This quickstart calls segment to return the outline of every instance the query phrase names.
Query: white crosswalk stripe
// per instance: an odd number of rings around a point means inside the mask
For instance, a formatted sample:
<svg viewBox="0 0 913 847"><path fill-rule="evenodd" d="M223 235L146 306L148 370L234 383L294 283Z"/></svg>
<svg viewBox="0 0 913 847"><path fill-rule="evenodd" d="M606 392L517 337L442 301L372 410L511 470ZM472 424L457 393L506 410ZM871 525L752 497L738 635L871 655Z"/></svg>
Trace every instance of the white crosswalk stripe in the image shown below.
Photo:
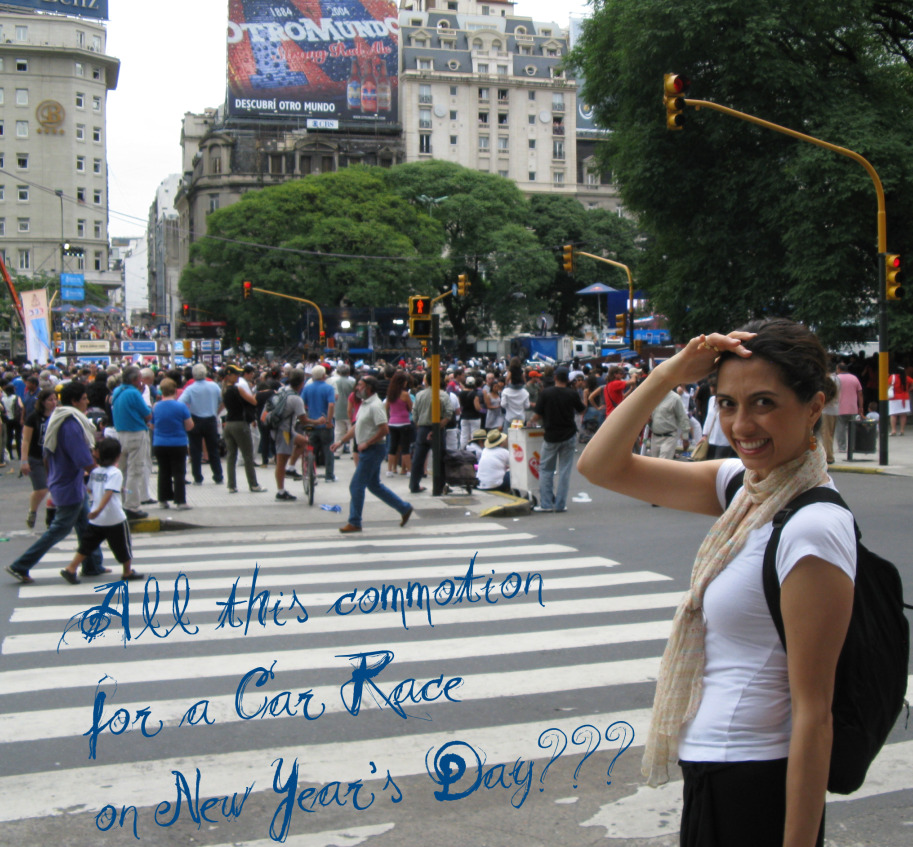
<svg viewBox="0 0 913 847"><path fill-rule="evenodd" d="M634 730L630 756L639 756L663 644L682 591L667 576L603 557L584 555L568 544L540 543L531 535L491 523L470 532L385 532L376 538L340 539L325 530L272 533L209 532L135 539L136 567L157 578L161 599L153 615L143 615L143 583L129 584L131 641L116 617L102 637L87 639L78 628L79 614L101 603L105 593L87 580L75 588L56 578L60 564L69 558L64 545L33 571L38 584L21 588L0 648L0 761L17 761L0 775L0 822L26 821L127 806L144 807L175 796L175 770L192 782L197 769L207 797L271 791L278 759L299 764L299 784L422 776L445 744L472 744L489 766L527 762L537 788L556 752L539 738L548 728L568 738L587 724L601 734L615 721L626 721ZM676 813L680 785L657 792L618 795L586 823L606 827L610 838L647 838L668 833L668 815ZM862 792L846 800L913 788L912 741L888 745ZM392 822L288 836L291 845L360 844L393 827ZM385 650L394 655L373 693L367 684L359 715L351 715L352 678L359 660L379 662ZM88 757L93 700L104 691L103 721L122 709L132 723L121 735L99 734L96 760ZM385 585L404 589L410 583L428 585L430 604L394 607L370 609ZM458 587L473 559L473 599L435 603L435 589L444 582ZM190 589L181 613L188 626L160 637L173 623L172 590L181 573ZM435 700L396 700L395 682L415 676L415 689L440 675L427 691ZM269 593L262 624L255 609L244 633L256 565L256 592ZM218 626L219 613L235 585L237 627ZM162 726L160 737L143 740L136 717L148 709L150 731ZM158 633L143 630L149 616L158 619ZM555 703L567 704L572 713L555 715ZM616 753L603 750L602 771ZM242 842L249 847L265 847L267 840ZM585 752L576 745L566 755Z"/></svg>

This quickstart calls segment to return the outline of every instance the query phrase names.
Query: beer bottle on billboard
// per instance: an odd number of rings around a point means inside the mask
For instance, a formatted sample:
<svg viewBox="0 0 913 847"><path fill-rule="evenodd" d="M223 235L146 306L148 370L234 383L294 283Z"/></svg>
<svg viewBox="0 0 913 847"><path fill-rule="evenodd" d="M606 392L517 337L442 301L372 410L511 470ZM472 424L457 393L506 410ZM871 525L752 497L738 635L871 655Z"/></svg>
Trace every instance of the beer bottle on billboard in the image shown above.
<svg viewBox="0 0 913 847"><path fill-rule="evenodd" d="M351 63L351 67L346 90L347 106L352 110L359 110L361 107L361 84L357 59L353 58Z"/></svg>
<svg viewBox="0 0 913 847"><path fill-rule="evenodd" d="M392 97L391 84L387 74L386 65L383 59L377 59L377 66L376 86L377 90L377 108L379 112L384 111L390 111L392 104Z"/></svg>
<svg viewBox="0 0 913 847"><path fill-rule="evenodd" d="M366 63L366 72L362 81L361 90L361 112L368 114L376 114L377 110L377 86L371 60L367 58Z"/></svg>

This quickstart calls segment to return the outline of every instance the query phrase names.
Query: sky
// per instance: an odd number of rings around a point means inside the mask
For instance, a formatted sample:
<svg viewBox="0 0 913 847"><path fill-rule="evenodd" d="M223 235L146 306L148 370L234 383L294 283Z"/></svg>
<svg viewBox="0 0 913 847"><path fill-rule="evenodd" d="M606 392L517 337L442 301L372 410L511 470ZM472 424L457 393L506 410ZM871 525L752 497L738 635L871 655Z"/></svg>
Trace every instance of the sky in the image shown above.
<svg viewBox="0 0 913 847"><path fill-rule="evenodd" d="M225 94L225 25L228 0L157 0L153 4L127 0L109 0L107 53L121 60L117 89L108 93L107 110L110 235L130 237L142 236L157 187L170 174L180 172L182 166L180 142L181 124L185 112L197 113L223 103ZM566 26L570 15L583 16L587 4L578 0L562 3L551 0L519 0L515 8L517 14ZM555 18L555 7L563 10Z"/></svg>

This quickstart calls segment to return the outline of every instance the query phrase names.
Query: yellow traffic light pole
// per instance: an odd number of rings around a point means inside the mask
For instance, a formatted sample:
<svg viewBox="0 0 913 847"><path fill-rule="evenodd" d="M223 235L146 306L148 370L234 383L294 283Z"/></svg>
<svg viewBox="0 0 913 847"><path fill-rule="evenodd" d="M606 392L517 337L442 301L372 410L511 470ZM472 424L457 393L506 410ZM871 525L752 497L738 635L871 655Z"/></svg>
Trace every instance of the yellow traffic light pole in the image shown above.
<svg viewBox="0 0 913 847"><path fill-rule="evenodd" d="M325 339L323 318L321 309L317 304L310 300L269 290L267 290L251 286L250 291L266 294L292 300L298 302L304 303L313 307L317 311L319 322L319 339Z"/></svg>
<svg viewBox="0 0 913 847"><path fill-rule="evenodd" d="M633 278L629 266L619 262L599 256L580 251L575 251L575 255L587 257L597 261L606 263L625 270L627 276L629 287L629 300L628 305L629 317L630 347L634 349L634 287Z"/></svg>
<svg viewBox="0 0 913 847"><path fill-rule="evenodd" d="M874 168L864 157L854 151L739 111L708 101L680 97L681 102L698 110L707 108L823 148L852 159L862 166L870 176L875 187L877 203L877 240L879 257L884 256L887 250L885 197L881 180ZM886 422L888 418L887 392L889 372L887 309L883 262L879 261L879 412L882 424L879 428L879 465L888 464L888 443Z"/></svg>

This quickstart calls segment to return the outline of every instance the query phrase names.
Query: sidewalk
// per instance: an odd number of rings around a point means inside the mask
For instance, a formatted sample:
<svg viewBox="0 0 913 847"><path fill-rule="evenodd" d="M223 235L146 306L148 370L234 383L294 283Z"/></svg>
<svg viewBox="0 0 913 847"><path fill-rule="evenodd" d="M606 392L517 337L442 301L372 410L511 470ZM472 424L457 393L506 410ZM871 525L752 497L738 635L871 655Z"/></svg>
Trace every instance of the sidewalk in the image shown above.
<svg viewBox="0 0 913 847"><path fill-rule="evenodd" d="M144 532L241 526L286 527L304 526L325 528L346 525L350 500L348 488L355 467L350 454L341 454L335 465L336 483L325 483L321 467L313 506L309 507L304 497L302 481L286 479L285 489L299 498L293 502L276 501L275 467L256 468L259 485L267 489L267 493L253 494L247 488L243 465L237 467L238 493L229 495L226 484L214 485L208 466L204 466L204 483L200 486L188 484L186 491L191 510L162 509L158 504L141 507L150 517L130 523L134 532ZM384 467L380 481L415 508L409 525L425 520L444 522L471 521L494 509L499 516L517 513L530 513L527 501L496 493L475 491L468 496L464 487L438 497L431 496L432 483L430 476L422 481L427 490L419 494L409 494L409 476L386 477ZM9 474L10 466L0 469L0 536L30 534L24 522L30 485L27 478L19 478L17 463L14 472ZM366 491L362 528L366 534L375 529L390 529L399 526L400 515ZM34 533L44 531L44 512L42 508ZM321 506L339 506L339 512L322 509ZM158 478L154 472L151 485L154 493ZM191 479L188 461L187 480Z"/></svg>

